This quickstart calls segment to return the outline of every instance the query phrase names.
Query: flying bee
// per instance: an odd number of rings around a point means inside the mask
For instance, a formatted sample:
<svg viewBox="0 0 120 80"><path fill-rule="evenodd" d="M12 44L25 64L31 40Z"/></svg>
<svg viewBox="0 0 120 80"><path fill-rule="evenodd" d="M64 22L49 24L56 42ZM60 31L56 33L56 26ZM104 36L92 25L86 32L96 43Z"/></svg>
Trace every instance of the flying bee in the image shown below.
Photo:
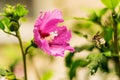
<svg viewBox="0 0 120 80"><path fill-rule="evenodd" d="M98 48L102 48L100 47L106 43L106 42L104 38L100 36L100 34L101 33L97 32L92 39L93 42L95 42L95 44Z"/></svg>

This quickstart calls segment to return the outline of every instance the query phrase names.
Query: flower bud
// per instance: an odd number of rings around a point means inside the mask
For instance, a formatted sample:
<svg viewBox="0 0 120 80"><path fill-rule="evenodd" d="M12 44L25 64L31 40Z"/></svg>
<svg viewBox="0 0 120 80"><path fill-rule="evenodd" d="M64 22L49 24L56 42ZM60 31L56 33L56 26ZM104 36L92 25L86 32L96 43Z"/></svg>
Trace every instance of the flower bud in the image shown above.
<svg viewBox="0 0 120 80"><path fill-rule="evenodd" d="M8 17L13 15L14 13L14 6L6 5L5 9L4 7L4 11L6 15L7 17L8 15Z"/></svg>
<svg viewBox="0 0 120 80"><path fill-rule="evenodd" d="M19 28L19 24L16 22L13 21L11 22L9 27L10 31L17 31Z"/></svg>

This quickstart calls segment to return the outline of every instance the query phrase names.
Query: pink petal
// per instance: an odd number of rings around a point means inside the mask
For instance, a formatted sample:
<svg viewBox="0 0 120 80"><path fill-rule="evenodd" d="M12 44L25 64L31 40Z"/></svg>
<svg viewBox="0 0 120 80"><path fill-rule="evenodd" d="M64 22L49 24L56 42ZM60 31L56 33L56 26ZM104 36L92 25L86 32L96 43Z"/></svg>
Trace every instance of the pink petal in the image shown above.
<svg viewBox="0 0 120 80"><path fill-rule="evenodd" d="M71 51L72 52L74 51L74 47L73 49L68 43L69 39L70 41L71 36L71 32L68 30L67 29L65 26L60 27L59 28L57 24L61 22L63 22L62 15L62 13L60 11L56 10L55 10L51 12L50 11L46 12L43 16L42 13L39 18L37 20L34 26L34 41L36 45L47 53L47 54L55 56L64 56L64 51L67 50ZM44 38L50 36L51 31L52 32L56 32L55 31L57 32L57 36L55 36L53 40L51 41L53 42L50 42Z"/></svg>
<svg viewBox="0 0 120 80"><path fill-rule="evenodd" d="M74 47L73 49L70 45L69 47L69 44L66 44L62 45L52 45L51 48L51 55L58 56L62 56L63 58L65 50L68 50L72 52L74 51Z"/></svg>
<svg viewBox="0 0 120 80"><path fill-rule="evenodd" d="M58 32L58 36L56 36L52 43L55 44L53 43L58 43L63 44L69 41L71 37L71 32L68 30L67 29L64 25L63 27L57 27L56 30Z"/></svg>
<svg viewBox="0 0 120 80"><path fill-rule="evenodd" d="M50 11L46 12L42 17L42 14L40 15L35 24L35 27L39 27L40 30L44 30L42 29L47 30L51 28L55 26L53 25L55 25L60 22L63 22L62 15L62 13L56 9L57 10L55 10L51 12Z"/></svg>

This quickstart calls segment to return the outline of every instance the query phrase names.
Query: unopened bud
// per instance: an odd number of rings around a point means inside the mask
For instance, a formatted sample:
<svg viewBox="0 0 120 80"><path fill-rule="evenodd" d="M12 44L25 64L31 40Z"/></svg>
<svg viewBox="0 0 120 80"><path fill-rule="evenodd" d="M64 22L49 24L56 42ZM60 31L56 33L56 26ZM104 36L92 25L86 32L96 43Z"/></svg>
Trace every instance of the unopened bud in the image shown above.
<svg viewBox="0 0 120 80"><path fill-rule="evenodd" d="M6 5L5 9L4 7L4 11L6 15L7 16L12 16L14 13L14 7L9 5Z"/></svg>
<svg viewBox="0 0 120 80"><path fill-rule="evenodd" d="M11 22L9 27L10 31L17 31L19 28L19 24L16 22L13 21Z"/></svg>

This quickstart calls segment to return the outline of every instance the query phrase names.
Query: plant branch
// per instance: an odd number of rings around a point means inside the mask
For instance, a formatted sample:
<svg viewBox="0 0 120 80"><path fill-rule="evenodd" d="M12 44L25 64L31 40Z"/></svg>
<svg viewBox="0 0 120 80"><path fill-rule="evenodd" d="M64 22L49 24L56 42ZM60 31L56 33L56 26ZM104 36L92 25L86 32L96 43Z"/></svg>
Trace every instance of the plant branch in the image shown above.
<svg viewBox="0 0 120 80"><path fill-rule="evenodd" d="M8 34L16 37L16 35L12 33L8 32L4 30L3 31Z"/></svg>
<svg viewBox="0 0 120 80"><path fill-rule="evenodd" d="M28 50L33 46L31 44L28 46L27 47L25 50L25 55L29 54L28 53Z"/></svg>
<svg viewBox="0 0 120 80"><path fill-rule="evenodd" d="M25 80L27 80L27 74L26 61L26 55L25 55L23 47L22 42L19 31L18 32L17 30L16 35L19 41L20 46L22 53L23 60L24 70L24 76Z"/></svg>

